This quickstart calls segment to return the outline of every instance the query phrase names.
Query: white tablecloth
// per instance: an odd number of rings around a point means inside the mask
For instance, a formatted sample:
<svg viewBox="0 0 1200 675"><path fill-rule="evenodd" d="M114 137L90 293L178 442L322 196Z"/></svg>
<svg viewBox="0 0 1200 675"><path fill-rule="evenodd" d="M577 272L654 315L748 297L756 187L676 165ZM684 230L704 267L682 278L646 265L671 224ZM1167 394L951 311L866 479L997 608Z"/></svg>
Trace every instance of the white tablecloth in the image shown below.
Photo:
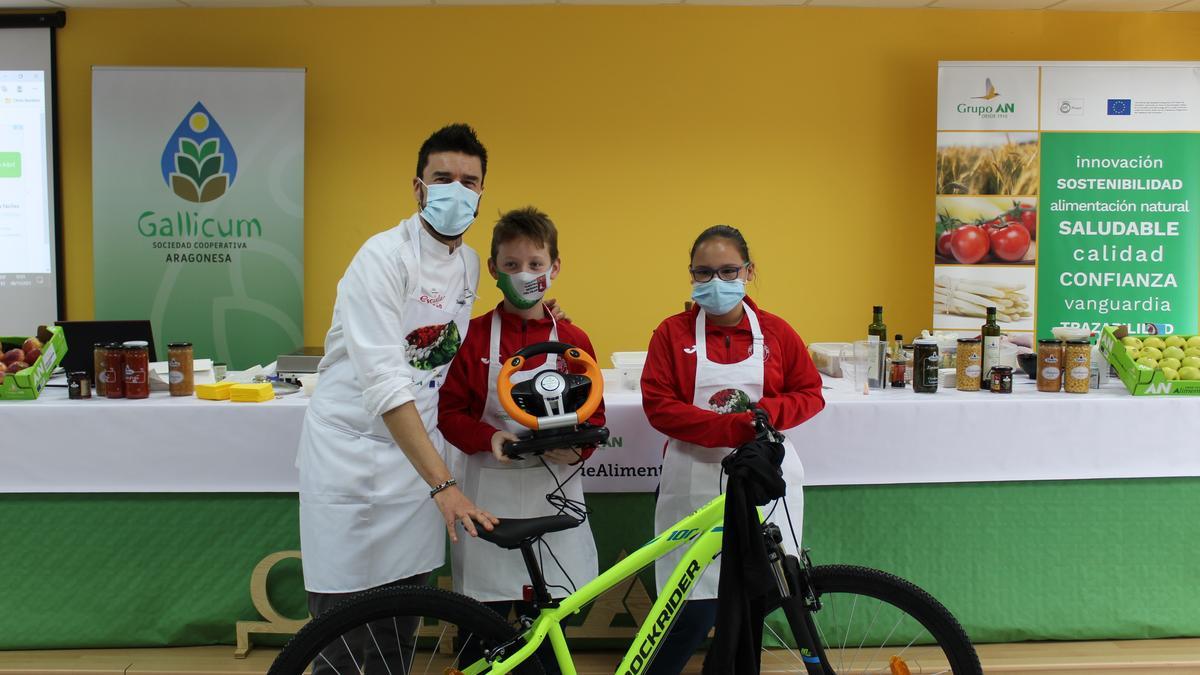
<svg viewBox="0 0 1200 675"><path fill-rule="evenodd" d="M802 456L808 485L868 484L1200 476L1200 397L1131 397L1118 383L1086 395L1041 394L1022 376L1013 395L945 391L922 396L905 389L853 394L840 379L827 380L827 408L812 420L788 432ZM297 489L295 450L308 399L299 393L265 403L210 402L155 393L149 400L67 400L65 389L47 389L37 402L0 402L0 492L291 492ZM647 425L638 393L610 387L605 394L611 433L609 447L599 449L585 468L588 491L654 491L665 438Z"/></svg>

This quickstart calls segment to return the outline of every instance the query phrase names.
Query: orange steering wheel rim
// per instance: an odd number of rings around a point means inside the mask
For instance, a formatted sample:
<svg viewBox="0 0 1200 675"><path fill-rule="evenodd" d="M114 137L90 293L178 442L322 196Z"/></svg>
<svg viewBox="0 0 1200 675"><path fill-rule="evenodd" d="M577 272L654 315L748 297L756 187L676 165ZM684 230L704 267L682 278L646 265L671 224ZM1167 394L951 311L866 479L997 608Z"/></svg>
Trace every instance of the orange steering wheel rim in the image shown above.
<svg viewBox="0 0 1200 675"><path fill-rule="evenodd" d="M603 374L593 358L585 351L576 347L570 347L562 353L568 364L582 368L582 373L591 380L590 394L581 407L576 411L577 423L582 423L594 415L603 399ZM510 418L529 429L536 430L540 428L538 422L539 418L521 409L512 397L512 375L520 371L525 363L525 357L518 355L505 360L498 378L497 387L497 394L501 405Z"/></svg>

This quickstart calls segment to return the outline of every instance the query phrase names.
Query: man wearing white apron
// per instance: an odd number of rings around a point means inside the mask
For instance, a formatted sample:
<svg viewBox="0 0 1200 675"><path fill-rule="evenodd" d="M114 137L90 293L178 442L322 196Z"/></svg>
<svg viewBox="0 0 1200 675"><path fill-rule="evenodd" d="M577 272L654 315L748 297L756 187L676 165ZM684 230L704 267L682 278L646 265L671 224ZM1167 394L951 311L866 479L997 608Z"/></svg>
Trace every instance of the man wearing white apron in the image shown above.
<svg viewBox="0 0 1200 675"><path fill-rule="evenodd" d="M541 300L560 270L555 225L545 214L531 207L506 212L495 225L488 267L505 298L494 310L471 320L469 335L452 366L439 401L439 425L448 442L464 456L463 490L470 499L484 505L502 519L558 515L559 509L546 500L551 493L582 505L584 498L579 464L591 451L555 450L538 459L510 460L502 454L502 442L527 429L512 420L498 403L497 384L504 359L523 348L545 341L562 341L579 347L594 357L594 350L585 332L573 323L557 321ZM487 604L506 617L516 601L519 611L530 611L522 605L523 587L531 582L520 551L507 551L479 539L461 538L453 547L453 589ZM554 596L561 597L596 577L598 565L595 544L587 522L576 528L545 535L538 551L544 577ZM510 377L514 384L530 380L540 370L563 368L566 363L554 355L532 358L523 370ZM559 672L552 655L539 652L546 673ZM603 405L587 422L604 425Z"/></svg>
<svg viewBox="0 0 1200 675"><path fill-rule="evenodd" d="M450 125L433 134L421 147L413 186L420 213L369 239L354 257L341 281L320 367L320 379L304 421L296 463L300 471L300 527L304 577L312 615L318 615L348 594L390 584L426 584L429 573L443 564L447 529L454 540L456 523L474 537L476 522L489 530L497 520L462 495L444 461L436 421L438 387L466 331L478 280L479 258L461 239L476 216L486 170L486 151L467 125ZM319 661L314 672L347 672L352 661L368 667L381 657L362 644L350 644L356 654L338 653ZM404 625L395 638L410 645L415 625ZM349 637L348 643L366 642L362 635ZM389 623L379 630L396 633Z"/></svg>
<svg viewBox="0 0 1200 675"><path fill-rule="evenodd" d="M753 438L751 403L762 407L780 430L794 427L822 409L821 380L802 341L785 321L760 309L744 292L745 283L754 273L746 241L736 229L718 225L703 232L692 249L691 268L695 309L666 319L654 333L642 378L643 402L650 424L668 436L655 515L655 532L662 532L723 492L726 481L720 462L737 446ZM705 570L646 675L677 675L715 624L720 570L719 559ZM784 547L793 551L792 529L799 539L803 516L803 469L796 449L788 439L782 469L787 486L787 498L764 509L784 533ZM687 546L656 561L655 572L660 593Z"/></svg>

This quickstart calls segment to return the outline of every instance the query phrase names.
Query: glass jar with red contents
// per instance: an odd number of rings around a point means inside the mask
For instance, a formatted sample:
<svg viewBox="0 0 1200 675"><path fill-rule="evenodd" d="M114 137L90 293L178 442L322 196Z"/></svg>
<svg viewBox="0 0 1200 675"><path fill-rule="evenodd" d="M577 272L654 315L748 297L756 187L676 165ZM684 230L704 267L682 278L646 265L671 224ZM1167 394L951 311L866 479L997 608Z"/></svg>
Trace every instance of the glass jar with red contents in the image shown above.
<svg viewBox="0 0 1200 675"><path fill-rule="evenodd" d="M106 353L109 346L105 343L95 343L93 351L93 389L97 397L106 397L106 389L105 385L106 381Z"/></svg>
<svg viewBox="0 0 1200 675"><path fill-rule="evenodd" d="M150 389L149 380L149 362L148 341L130 341L124 343L124 354L125 394L128 399L143 399L148 398Z"/></svg>
<svg viewBox="0 0 1200 675"><path fill-rule="evenodd" d="M124 357L125 351L121 343L112 343L107 346L104 359L105 371L105 394L108 399L125 398L124 377Z"/></svg>

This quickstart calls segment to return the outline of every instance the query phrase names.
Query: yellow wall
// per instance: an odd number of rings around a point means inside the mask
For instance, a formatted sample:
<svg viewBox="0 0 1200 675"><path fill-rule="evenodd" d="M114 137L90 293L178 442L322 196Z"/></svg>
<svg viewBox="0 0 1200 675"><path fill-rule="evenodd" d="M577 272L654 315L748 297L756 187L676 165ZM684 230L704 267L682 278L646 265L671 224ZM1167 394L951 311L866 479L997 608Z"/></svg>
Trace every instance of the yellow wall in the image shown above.
<svg viewBox="0 0 1200 675"><path fill-rule="evenodd" d="M786 317L809 342L843 339L863 334L873 304L884 303L890 328L910 335L929 324L932 275L931 230L936 62L940 59L1200 59L1200 14L1110 14L731 7L526 7L198 10L72 10L60 35L59 61L68 314L79 320L92 315L90 66L99 65L307 67L305 342L319 344L328 326L337 279L362 240L408 216L414 208L409 186L420 141L446 121L470 121L492 154L481 220L466 239L484 252L497 211L530 203L547 210L560 226L564 271L553 294L591 335L603 359L612 350L644 349L654 325L679 308L690 292L685 269L690 242L703 227L724 221L746 232L762 276L753 293L768 308ZM481 309L498 300L496 289L486 286Z"/></svg>

